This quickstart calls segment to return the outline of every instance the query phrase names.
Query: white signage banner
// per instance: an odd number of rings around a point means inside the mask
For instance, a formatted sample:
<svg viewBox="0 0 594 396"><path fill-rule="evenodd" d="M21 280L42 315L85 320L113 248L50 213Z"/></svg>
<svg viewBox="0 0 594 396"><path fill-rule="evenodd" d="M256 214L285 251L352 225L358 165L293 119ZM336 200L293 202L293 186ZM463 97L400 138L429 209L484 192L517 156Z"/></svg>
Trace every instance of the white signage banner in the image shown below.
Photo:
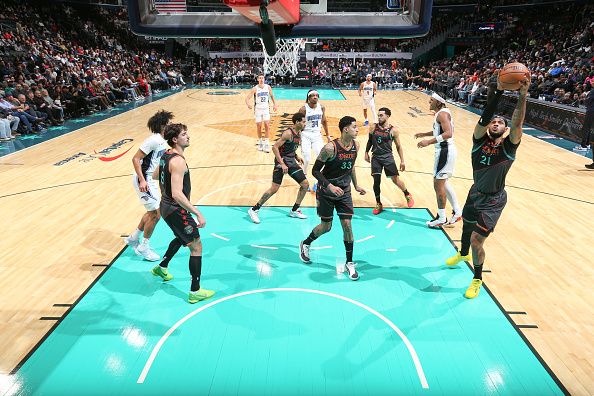
<svg viewBox="0 0 594 396"><path fill-rule="evenodd" d="M412 53L406 52L306 52L306 60L312 60L315 58L331 58L338 59L342 58L351 59L359 58L370 59L382 59L386 60L393 59L412 59Z"/></svg>
<svg viewBox="0 0 594 396"><path fill-rule="evenodd" d="M314 52L308 51L306 54L306 60L312 60L315 58L349 59L363 58L366 59L380 59L384 60L397 59L412 59L412 53L408 52ZM244 52L209 52L209 57L212 58L263 58L264 56L263 52L251 52L248 51Z"/></svg>
<svg viewBox="0 0 594 396"><path fill-rule="evenodd" d="M264 56L263 52L209 52L209 57L212 58L263 58Z"/></svg>

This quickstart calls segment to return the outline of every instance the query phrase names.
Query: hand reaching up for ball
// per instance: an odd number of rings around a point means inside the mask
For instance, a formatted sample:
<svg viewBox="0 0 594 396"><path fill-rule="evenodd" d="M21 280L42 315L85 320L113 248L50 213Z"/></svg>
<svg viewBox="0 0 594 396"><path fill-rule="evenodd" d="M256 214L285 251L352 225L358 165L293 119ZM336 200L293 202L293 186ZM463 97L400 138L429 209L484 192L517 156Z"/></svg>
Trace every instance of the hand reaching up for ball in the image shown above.
<svg viewBox="0 0 594 396"><path fill-rule="evenodd" d="M523 80L520 81L520 85L519 92L520 95L525 96L527 95L530 84L530 79L527 75Z"/></svg>

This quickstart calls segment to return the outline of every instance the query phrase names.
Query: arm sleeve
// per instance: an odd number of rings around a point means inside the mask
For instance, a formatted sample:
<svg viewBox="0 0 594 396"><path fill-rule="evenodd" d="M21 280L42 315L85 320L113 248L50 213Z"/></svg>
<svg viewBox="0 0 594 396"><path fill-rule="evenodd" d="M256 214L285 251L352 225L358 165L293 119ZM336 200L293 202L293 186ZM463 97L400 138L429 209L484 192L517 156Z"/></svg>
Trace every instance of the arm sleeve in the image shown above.
<svg viewBox="0 0 594 396"><path fill-rule="evenodd" d="M316 160L315 164L314 164L312 172L313 176L317 179L319 184L323 187L327 187L330 183L329 182L324 176L321 171L325 163L319 160Z"/></svg>
<svg viewBox="0 0 594 396"><path fill-rule="evenodd" d="M488 96L486 105L484 110L478 123L482 126L487 126L490 122L497 108L497 105L504 91L502 90L494 90L491 94L491 91Z"/></svg>

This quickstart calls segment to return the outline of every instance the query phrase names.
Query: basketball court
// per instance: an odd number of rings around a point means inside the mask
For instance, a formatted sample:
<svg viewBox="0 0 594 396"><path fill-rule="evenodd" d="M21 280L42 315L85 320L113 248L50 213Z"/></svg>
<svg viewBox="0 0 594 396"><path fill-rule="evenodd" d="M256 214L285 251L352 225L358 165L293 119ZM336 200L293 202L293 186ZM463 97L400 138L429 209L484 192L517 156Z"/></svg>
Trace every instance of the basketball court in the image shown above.
<svg viewBox="0 0 594 396"><path fill-rule="evenodd" d="M11 317L3 326L2 365L4 394L54 394L65 387L82 392L94 389L135 394L162 393L165 386L217 394L284 393L337 394L450 393L463 389L469 393L522 393L557 394L589 387L588 364L576 356L587 351L589 322L588 275L576 278L566 265L569 251L576 263L588 262L586 246L590 227L582 214L592 209L590 175L579 170L584 158L526 134L508 181L509 204L495 234L488 240L484 290L471 302L462 296L472 274L468 267L447 268L442 261L453 253L460 237L460 225L445 232L427 229L424 224L435 207L431 173L433 151L417 149L413 134L428 129L433 118L427 112L428 95L412 91L379 91L378 105L392 108L392 122L399 127L408 170L402 176L416 200L415 209L407 209L401 193L384 180L381 186L386 212L372 216L373 194L354 197L355 256L362 278L355 283L339 272L344 256L340 226L314 243L313 265L305 265L298 259L298 244L316 222L314 196L308 193L303 204L308 220L289 219L287 212L298 189L293 180L285 180L280 190L261 211L262 225L251 224L246 211L270 184L273 158L254 149L254 126L244 100L246 90L195 89L186 90L24 150L1 157L5 224L17 224L0 241L4 267L11 275L0 280L0 309ZM193 306L186 302L189 277L185 251L170 264L175 279L165 284L150 274L152 266L126 249L122 239L135 225L141 212L131 185L131 156L147 133L143 121L160 108L173 110L177 121L188 124L192 142L186 157L192 172L194 201L205 214L203 284L218 292L213 299ZM331 134L337 135L337 119L345 113L361 117L357 91L336 91L334 99L324 90L320 99L327 107ZM453 106L458 151L470 153L470 138L477 116ZM281 131L290 115L303 104L299 90L291 100L275 89L280 107L272 122L274 133ZM462 198L471 184L470 162L460 155L453 184ZM151 243L162 254L172 235L161 221ZM356 168L362 186L371 192L370 166L360 158ZM360 126L360 141L366 141L366 128Z"/></svg>

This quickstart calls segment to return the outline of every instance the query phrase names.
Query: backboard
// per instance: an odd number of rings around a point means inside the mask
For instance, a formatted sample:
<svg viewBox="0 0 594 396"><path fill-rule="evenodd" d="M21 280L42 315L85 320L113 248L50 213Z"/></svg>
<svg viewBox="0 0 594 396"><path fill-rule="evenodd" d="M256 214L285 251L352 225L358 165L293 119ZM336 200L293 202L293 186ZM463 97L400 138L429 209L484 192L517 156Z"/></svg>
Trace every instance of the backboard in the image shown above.
<svg viewBox="0 0 594 396"><path fill-rule="evenodd" d="M300 7L301 19L296 25L274 25L277 38L403 38L424 36L429 31L431 18L432 0L302 0ZM207 37L246 38L261 36L260 26L225 5L219 0L128 0L128 10L131 29L135 34L162 37L196 38Z"/></svg>

